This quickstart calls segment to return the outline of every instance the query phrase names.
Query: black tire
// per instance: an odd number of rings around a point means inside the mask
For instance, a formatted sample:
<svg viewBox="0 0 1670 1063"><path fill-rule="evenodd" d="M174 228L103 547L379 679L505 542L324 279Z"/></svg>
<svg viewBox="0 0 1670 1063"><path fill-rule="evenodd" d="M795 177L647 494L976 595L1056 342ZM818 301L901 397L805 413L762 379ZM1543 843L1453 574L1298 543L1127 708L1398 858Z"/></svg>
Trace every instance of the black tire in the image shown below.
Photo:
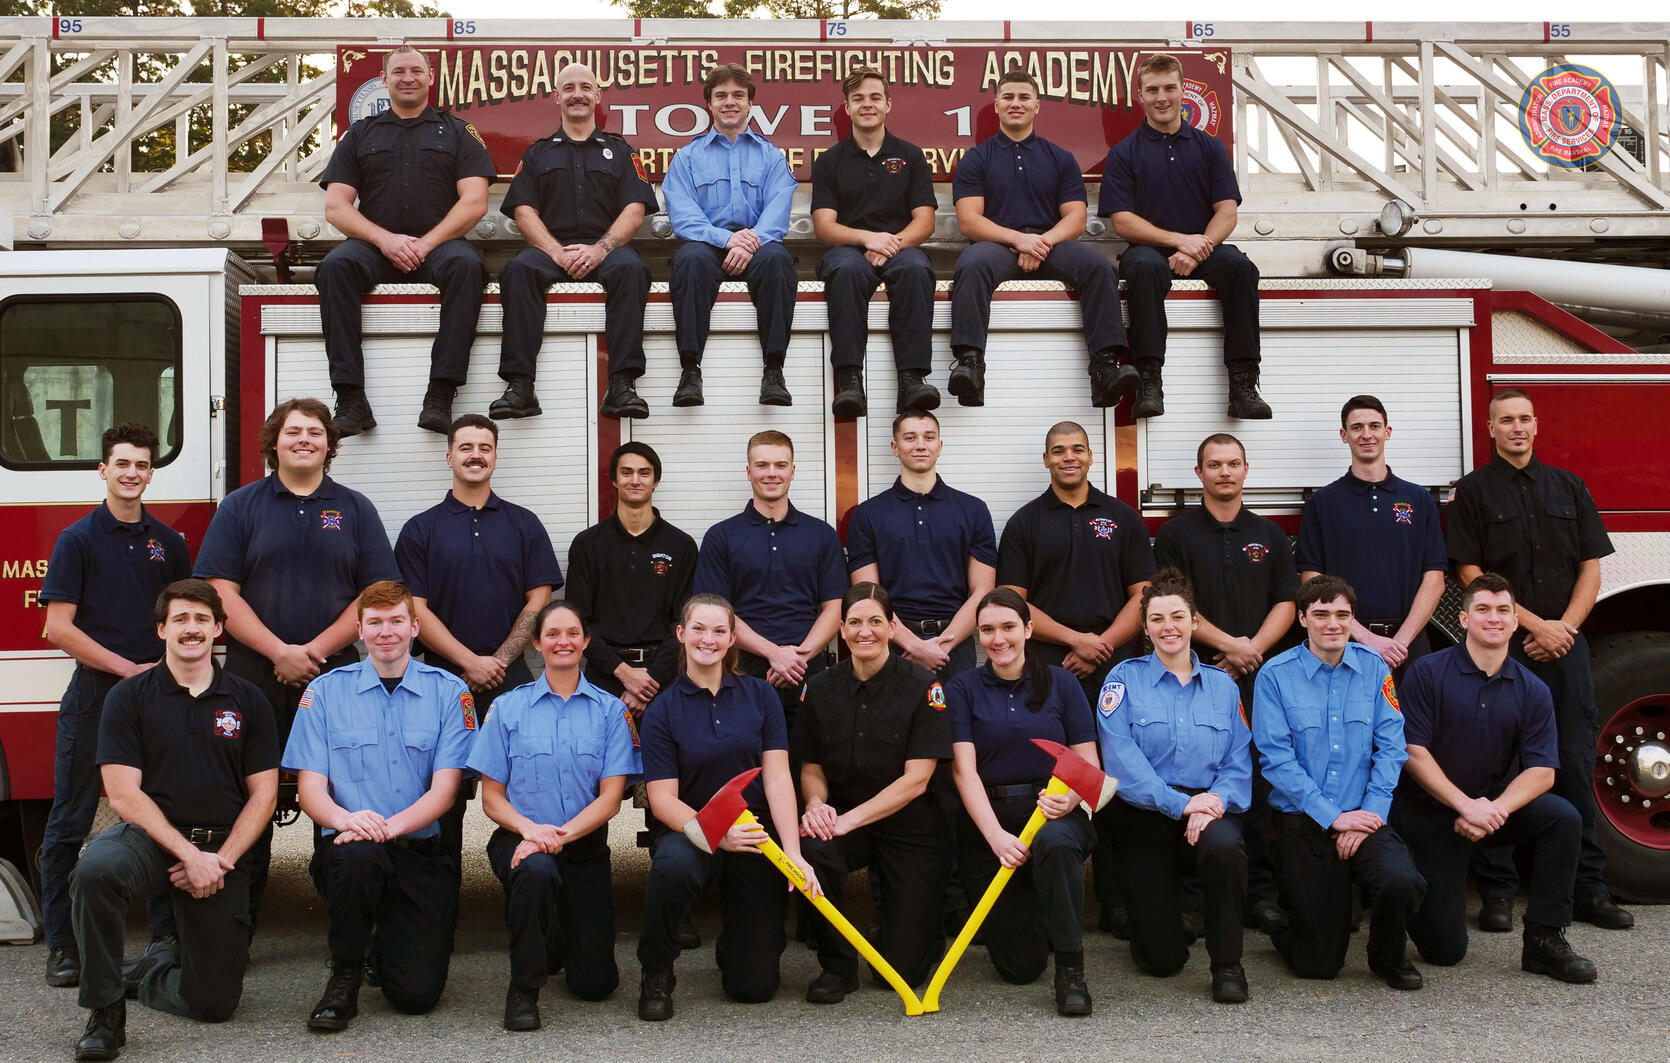
<svg viewBox="0 0 1670 1063"><path fill-rule="evenodd" d="M1636 632L1608 636L1593 645L1593 675L1601 734L1619 711L1642 698L1656 698L1666 706L1666 719L1670 721L1670 632ZM1670 903L1670 801L1666 801L1666 814L1653 818L1665 821L1663 848L1652 848L1624 835L1608 818L1604 800L1597 809L1596 838L1608 856L1606 876L1609 887L1618 898L1638 903Z"/></svg>

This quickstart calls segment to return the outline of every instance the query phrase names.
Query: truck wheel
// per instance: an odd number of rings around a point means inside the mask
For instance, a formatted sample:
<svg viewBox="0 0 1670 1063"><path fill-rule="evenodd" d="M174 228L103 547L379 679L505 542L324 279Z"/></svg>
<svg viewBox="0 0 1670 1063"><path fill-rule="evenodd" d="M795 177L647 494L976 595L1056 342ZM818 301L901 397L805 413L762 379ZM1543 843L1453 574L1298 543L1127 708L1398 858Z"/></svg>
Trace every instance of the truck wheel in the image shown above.
<svg viewBox="0 0 1670 1063"><path fill-rule="evenodd" d="M1595 646L1593 674L1600 722L1594 788L1597 805L1597 841L1608 852L1607 883L1620 898L1645 903L1670 903L1670 633L1640 632L1610 636Z"/></svg>

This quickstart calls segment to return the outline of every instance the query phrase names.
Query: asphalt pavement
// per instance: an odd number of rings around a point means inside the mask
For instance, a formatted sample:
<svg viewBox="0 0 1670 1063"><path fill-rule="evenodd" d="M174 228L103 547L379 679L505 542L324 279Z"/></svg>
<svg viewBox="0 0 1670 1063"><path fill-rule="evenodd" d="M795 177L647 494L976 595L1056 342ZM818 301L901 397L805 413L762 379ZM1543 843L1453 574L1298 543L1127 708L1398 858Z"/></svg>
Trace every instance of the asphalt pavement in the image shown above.
<svg viewBox="0 0 1670 1063"><path fill-rule="evenodd" d="M1096 1007L1090 1018L1064 1019L1054 1014L1049 975L1029 987L1000 983L981 949L971 948L946 988L940 1013L907 1019L897 995L869 983L839 1006L810 1006L802 994L818 970L814 954L792 941L782 964L784 986L773 1003L740 1006L723 999L711 947L718 930L716 896L705 896L695 916L705 945L680 959L673 1020L652 1025L636 1019L638 967L634 956L648 856L633 843L643 813L627 807L612 825L621 987L604 1003L582 1003L555 979L542 993L543 1030L512 1035L500 1027L508 969L501 892L482 851L491 827L473 804L467 824L463 913L447 992L433 1013L418 1018L395 1013L373 988L362 989L360 1017L342 1034L314 1034L303 1023L326 981L323 908L304 872L312 840L305 821L278 831L273 874L239 1012L225 1025L199 1024L129 1004L127 1061L351 1060L378 1063L546 1059L693 1061L811 1060L1158 1060L1209 1063L1249 1060L1567 1060L1662 1059L1670 1039L1670 907L1636 907L1636 928L1625 933L1575 926L1569 940L1600 967L1598 983L1571 987L1519 971L1519 934L1473 934L1472 950L1461 966L1445 969L1418 962L1427 987L1411 994L1391 991L1367 972L1360 933L1341 978L1327 983L1291 978L1267 939L1249 930L1246 960L1252 999L1239 1007L1212 1004L1205 952L1196 946L1183 973L1165 980L1139 974L1124 943L1091 929L1087 941L1087 975ZM85 1019L72 991L48 988L41 977L45 948L0 946L0 1006L11 1018L0 1031L0 1062L68 1061ZM860 913L869 906L861 875L854 875L848 891ZM144 945L140 912L130 923L130 955Z"/></svg>

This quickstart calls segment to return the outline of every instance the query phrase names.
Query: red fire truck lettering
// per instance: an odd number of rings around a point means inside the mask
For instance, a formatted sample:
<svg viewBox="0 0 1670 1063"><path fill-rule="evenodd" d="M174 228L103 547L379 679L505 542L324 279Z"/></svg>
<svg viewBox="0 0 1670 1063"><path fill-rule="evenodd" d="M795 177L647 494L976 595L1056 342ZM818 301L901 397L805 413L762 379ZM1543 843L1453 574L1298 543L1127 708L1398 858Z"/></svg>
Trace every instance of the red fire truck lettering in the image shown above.
<svg viewBox="0 0 1670 1063"><path fill-rule="evenodd" d="M25 559L13 559L0 563L0 578L9 579L22 579L45 578L49 562L45 559L32 560Z"/></svg>

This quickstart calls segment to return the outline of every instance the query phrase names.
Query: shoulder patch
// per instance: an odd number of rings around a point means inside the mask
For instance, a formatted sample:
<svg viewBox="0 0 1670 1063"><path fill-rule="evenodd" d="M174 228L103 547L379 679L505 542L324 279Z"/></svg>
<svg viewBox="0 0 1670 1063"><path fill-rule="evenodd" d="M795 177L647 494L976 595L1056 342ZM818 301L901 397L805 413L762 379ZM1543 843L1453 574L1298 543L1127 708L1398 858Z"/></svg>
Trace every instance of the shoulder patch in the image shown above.
<svg viewBox="0 0 1670 1063"><path fill-rule="evenodd" d="M467 690L460 693L459 700L465 729L472 731L477 729L477 718L473 694Z"/></svg>
<svg viewBox="0 0 1670 1063"><path fill-rule="evenodd" d="M1237 705L1237 711L1244 724L1250 729L1250 717L1245 707L1244 701L1238 698Z"/></svg>
<svg viewBox="0 0 1670 1063"><path fill-rule="evenodd" d="M1383 680L1381 691L1387 702L1394 712L1401 715L1401 710L1393 678L1388 674Z"/></svg>
<svg viewBox="0 0 1670 1063"><path fill-rule="evenodd" d="M311 705L315 694L313 688L307 687L298 702L298 708L305 708Z"/></svg>
<svg viewBox="0 0 1670 1063"><path fill-rule="evenodd" d="M640 180L648 184L649 180L641 157L634 152L631 156L635 172Z"/></svg>
<svg viewBox="0 0 1670 1063"><path fill-rule="evenodd" d="M473 123L466 122L464 125L465 132L474 139L485 149L487 147L483 138Z"/></svg>
<svg viewBox="0 0 1670 1063"><path fill-rule="evenodd" d="M947 704L943 685L936 681L927 690L927 704L936 711L943 711Z"/></svg>
<svg viewBox="0 0 1670 1063"><path fill-rule="evenodd" d="M641 744L637 722L630 708L623 706L623 715L627 724L633 747L640 748Z"/></svg>
<svg viewBox="0 0 1670 1063"><path fill-rule="evenodd" d="M1107 682L1100 695L1098 708L1103 717L1110 717L1122 703L1125 697L1126 689L1123 683L1115 680Z"/></svg>
<svg viewBox="0 0 1670 1063"><path fill-rule="evenodd" d="M807 683L803 683L798 700L803 703L806 701L809 687Z"/></svg>

